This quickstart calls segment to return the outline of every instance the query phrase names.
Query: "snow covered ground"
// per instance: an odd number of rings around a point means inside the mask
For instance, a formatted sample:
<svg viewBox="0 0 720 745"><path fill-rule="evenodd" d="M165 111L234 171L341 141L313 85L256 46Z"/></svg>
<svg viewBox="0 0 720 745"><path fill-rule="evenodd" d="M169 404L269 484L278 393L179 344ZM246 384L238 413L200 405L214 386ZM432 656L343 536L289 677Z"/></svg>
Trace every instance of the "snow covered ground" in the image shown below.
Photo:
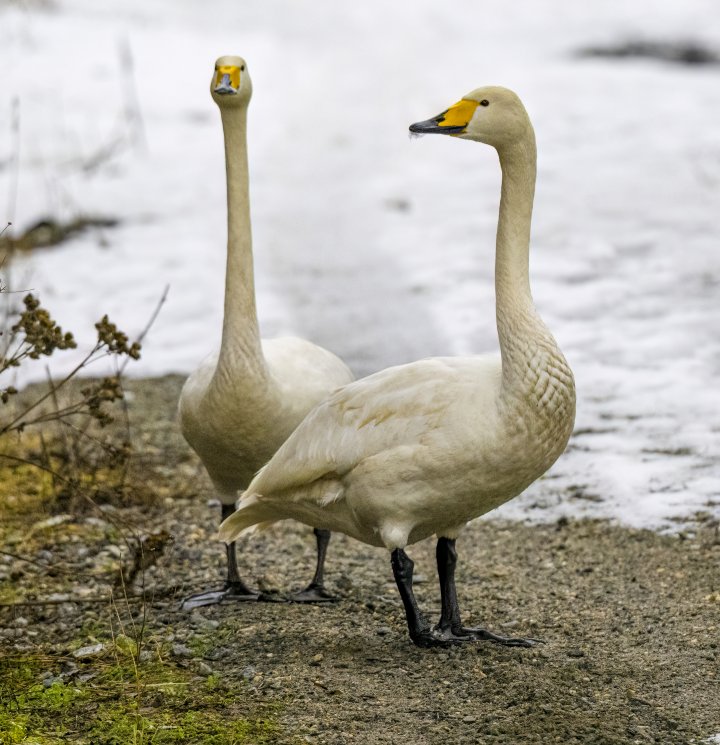
<svg viewBox="0 0 720 745"><path fill-rule="evenodd" d="M0 221L13 220L17 233L44 215L67 219L81 213L119 218L119 228L87 232L62 246L25 256L12 266L12 286L34 289L59 322L90 344L94 322L105 312L131 334L142 330L166 284L171 291L132 375L189 372L220 337L225 241L225 190L221 122L207 89L216 56L233 52L247 58L255 89L249 116L252 204L259 310L265 335L295 332L335 350L359 375L424 356L494 350L493 249L499 190L498 160L490 148L440 137L409 141L407 125L437 113L480 84L502 84L520 93L536 125L539 171L531 263L534 297L576 373L579 396L577 430L569 451L542 481L500 510L505 516L555 518L560 514L611 516L630 524L661 527L701 509L720 515L720 327L717 320L720 289L720 67L682 66L647 60L578 59L577 49L632 39L696 39L720 51L720 18L714 0L599 0L573 5L557 0L392 3L370 0L361 3L215 0L207 4L180 0L73 0L0 2Z"/></svg>

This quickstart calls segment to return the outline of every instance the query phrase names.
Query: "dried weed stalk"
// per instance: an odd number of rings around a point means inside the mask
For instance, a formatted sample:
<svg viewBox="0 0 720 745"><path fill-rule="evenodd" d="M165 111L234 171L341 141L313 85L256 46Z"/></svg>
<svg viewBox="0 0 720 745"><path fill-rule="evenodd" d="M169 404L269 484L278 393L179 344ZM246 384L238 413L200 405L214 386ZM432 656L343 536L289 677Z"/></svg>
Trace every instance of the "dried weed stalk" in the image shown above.
<svg viewBox="0 0 720 745"><path fill-rule="evenodd" d="M66 375L56 381L49 373L46 387L36 386L22 394L6 379L27 361L50 357L55 353L78 348L74 335L60 327L32 292L24 296L21 309L11 305L0 333L0 458L20 465L33 466L49 474L57 508L64 509L78 502L111 501L122 496L131 451L129 426L122 375L128 361L140 359L141 342L165 299L167 289L148 325L137 340L133 341L104 315L95 325L97 341ZM89 365L103 358L113 359L115 372L98 379L78 380ZM121 414L121 424L109 427L117 418ZM33 431L25 442L21 436L29 430Z"/></svg>

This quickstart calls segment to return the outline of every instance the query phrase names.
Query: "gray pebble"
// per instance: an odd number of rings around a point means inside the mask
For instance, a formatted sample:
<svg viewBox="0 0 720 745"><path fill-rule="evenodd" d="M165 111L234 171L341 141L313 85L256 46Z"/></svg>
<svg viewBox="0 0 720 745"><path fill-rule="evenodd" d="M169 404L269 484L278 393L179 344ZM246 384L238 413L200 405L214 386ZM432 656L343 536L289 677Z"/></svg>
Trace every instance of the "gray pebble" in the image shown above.
<svg viewBox="0 0 720 745"><path fill-rule="evenodd" d="M173 656L178 657L183 657L188 658L193 656L193 652L186 646L182 644L177 643L172 645L172 652Z"/></svg>
<svg viewBox="0 0 720 745"><path fill-rule="evenodd" d="M97 644L85 646L75 650L72 654L75 658L79 659L91 657L99 655L105 650L105 646L102 642Z"/></svg>
<svg viewBox="0 0 720 745"><path fill-rule="evenodd" d="M193 670L199 674L207 677L208 676L212 675L213 671L211 667L206 663L201 660L197 659L192 661L191 666Z"/></svg>

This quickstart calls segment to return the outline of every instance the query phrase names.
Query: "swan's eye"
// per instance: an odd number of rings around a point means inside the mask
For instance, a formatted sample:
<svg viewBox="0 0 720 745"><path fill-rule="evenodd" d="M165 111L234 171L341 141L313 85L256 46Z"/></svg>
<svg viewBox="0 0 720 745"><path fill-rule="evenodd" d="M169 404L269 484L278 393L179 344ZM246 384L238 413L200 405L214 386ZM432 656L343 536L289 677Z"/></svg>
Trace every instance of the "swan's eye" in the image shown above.
<svg viewBox="0 0 720 745"><path fill-rule="evenodd" d="M243 65L241 65L240 70L243 71L245 70L245 66Z"/></svg>
<svg viewBox="0 0 720 745"><path fill-rule="evenodd" d="M486 99L484 99L480 101L480 105L485 107L489 106L489 101Z"/></svg>

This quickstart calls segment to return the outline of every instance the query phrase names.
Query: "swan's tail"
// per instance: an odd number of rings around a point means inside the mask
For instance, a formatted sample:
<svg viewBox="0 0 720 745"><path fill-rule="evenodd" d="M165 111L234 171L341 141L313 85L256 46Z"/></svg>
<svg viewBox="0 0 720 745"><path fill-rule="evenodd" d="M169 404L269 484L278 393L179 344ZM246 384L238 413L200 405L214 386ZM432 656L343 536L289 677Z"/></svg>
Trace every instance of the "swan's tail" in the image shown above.
<svg viewBox="0 0 720 745"><path fill-rule="evenodd" d="M277 521L278 517L269 506L259 501L255 496L242 499L238 508L234 513L221 523L218 534L219 539L227 543L234 541L241 533L253 529L262 530Z"/></svg>

